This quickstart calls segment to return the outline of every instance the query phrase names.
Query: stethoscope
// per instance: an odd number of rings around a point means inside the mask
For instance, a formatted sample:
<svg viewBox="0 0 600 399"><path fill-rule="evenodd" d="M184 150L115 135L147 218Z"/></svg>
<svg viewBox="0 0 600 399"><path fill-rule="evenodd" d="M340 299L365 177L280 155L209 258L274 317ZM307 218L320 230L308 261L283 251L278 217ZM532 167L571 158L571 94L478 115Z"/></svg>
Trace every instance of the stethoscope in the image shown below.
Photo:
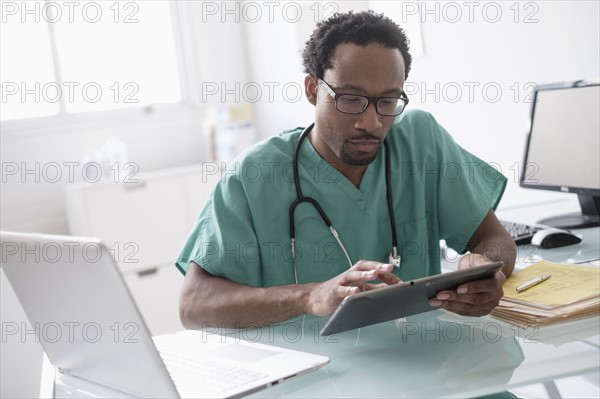
<svg viewBox="0 0 600 399"><path fill-rule="evenodd" d="M299 175L298 166L299 153L302 142L315 124L313 123L303 130L296 144L293 156L293 176L297 197L290 206L289 211L290 238L291 240L291 250L295 283L298 284L297 269L295 251L295 232L294 213L297 206L305 201L311 205L316 209L324 223L328 227L344 253L349 263L349 267L354 266L348 253L332 223L317 201L310 197L305 197L302 192ZM401 263L401 258L397 250L397 239L392 197L391 184L391 161L389 145L387 139L384 140L385 150L385 175L388 210L392 234L392 249L389 256L389 261L395 268L399 268Z"/></svg>

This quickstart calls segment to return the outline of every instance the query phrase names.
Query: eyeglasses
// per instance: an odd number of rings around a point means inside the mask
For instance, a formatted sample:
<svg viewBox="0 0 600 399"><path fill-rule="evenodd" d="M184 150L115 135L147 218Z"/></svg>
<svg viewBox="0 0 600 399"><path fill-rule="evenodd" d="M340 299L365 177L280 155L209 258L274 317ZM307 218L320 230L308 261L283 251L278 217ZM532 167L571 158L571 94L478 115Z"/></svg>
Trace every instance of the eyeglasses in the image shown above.
<svg viewBox="0 0 600 399"><path fill-rule="evenodd" d="M361 114L366 110L371 103L375 103L375 108L377 113L383 116L396 116L402 113L409 101L408 97L403 91L400 97L373 97L351 94L337 94L330 85L321 79L317 79L323 84L326 91L335 101L337 110L343 113L350 114Z"/></svg>

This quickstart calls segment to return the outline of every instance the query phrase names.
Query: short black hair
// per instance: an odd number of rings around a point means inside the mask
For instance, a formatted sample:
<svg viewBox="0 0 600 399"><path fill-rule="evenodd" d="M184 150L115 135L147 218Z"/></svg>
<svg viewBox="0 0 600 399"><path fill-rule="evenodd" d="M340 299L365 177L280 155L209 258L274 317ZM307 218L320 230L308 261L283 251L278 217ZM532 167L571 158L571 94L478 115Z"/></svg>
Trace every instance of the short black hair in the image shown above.
<svg viewBox="0 0 600 399"><path fill-rule="evenodd" d="M336 13L327 20L319 22L316 28L307 42L303 54L304 72L322 79L326 69L332 68L331 58L337 46L343 43L351 43L362 46L372 43L378 43L385 47L399 50L404 60L405 66L405 78L407 77L411 66L412 58L409 52L409 41L403 29L390 19L381 14L377 14L370 10L358 13L351 12L345 13Z"/></svg>

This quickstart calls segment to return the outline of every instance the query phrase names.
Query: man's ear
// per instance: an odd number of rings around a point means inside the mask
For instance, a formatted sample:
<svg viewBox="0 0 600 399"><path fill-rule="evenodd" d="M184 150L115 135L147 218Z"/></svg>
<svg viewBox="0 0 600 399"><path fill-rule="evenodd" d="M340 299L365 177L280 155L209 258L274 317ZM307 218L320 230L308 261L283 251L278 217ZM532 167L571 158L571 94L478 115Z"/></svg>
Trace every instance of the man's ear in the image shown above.
<svg viewBox="0 0 600 399"><path fill-rule="evenodd" d="M316 105L317 99L317 87L318 83L317 78L311 75L307 75L305 78L305 94L308 100L312 105Z"/></svg>

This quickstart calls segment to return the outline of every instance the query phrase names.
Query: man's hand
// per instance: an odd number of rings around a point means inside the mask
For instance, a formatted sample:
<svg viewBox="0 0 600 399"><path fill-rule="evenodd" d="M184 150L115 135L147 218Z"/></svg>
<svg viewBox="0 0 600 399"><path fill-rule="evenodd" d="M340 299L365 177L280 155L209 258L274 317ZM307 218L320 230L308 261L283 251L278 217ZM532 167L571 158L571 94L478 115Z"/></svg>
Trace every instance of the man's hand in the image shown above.
<svg viewBox="0 0 600 399"><path fill-rule="evenodd" d="M495 274L493 278L474 281L462 284L455 290L447 290L438 292L436 297L429 301L432 306L439 306L449 311L466 316L481 316L489 314L492 309L497 306L503 295L502 286L506 280L504 273L500 271ZM479 254L468 254L459 260L459 270L486 264L492 262Z"/></svg>
<svg viewBox="0 0 600 399"><path fill-rule="evenodd" d="M346 297L359 292L378 288L399 283L401 280L391 273L393 266L389 264L385 264L380 262L361 260L345 272L327 281L318 284L317 288L312 291L309 298L307 306L307 313L319 316L324 316L333 313L342 300ZM381 284L370 284L366 282L374 280L380 280Z"/></svg>
<svg viewBox="0 0 600 399"><path fill-rule="evenodd" d="M211 275L198 264L191 261L184 280L180 297L180 317L185 328L192 329L202 328L206 322L229 328L253 328L283 321L308 313L321 316L331 314L345 297L361 291L375 289L400 282L399 278L391 274L393 267L388 264L370 261L360 261L348 270L325 282L274 286L270 287L254 287L237 283L221 277ZM380 280L379 284L368 283L374 280Z"/></svg>

